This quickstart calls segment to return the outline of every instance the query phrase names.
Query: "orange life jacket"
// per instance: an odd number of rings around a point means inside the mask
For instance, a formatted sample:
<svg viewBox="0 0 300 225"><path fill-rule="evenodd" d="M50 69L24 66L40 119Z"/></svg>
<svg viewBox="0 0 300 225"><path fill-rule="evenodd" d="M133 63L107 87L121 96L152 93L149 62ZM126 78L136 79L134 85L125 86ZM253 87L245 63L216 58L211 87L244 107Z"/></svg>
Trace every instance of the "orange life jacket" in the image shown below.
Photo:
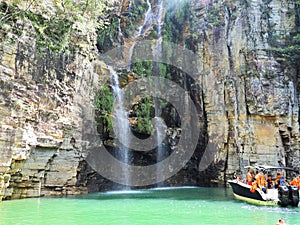
<svg viewBox="0 0 300 225"><path fill-rule="evenodd" d="M255 192L258 187L257 182L258 181L254 181L253 183L252 181L252 186L250 190L250 192L253 192L251 193Z"/></svg>
<svg viewBox="0 0 300 225"><path fill-rule="evenodd" d="M290 183L290 185L298 187L299 191L300 189L300 178L297 177L293 179Z"/></svg>
<svg viewBox="0 0 300 225"><path fill-rule="evenodd" d="M258 188L259 187L266 187L267 186L267 182L263 174L258 174L257 178L256 182L257 181Z"/></svg>

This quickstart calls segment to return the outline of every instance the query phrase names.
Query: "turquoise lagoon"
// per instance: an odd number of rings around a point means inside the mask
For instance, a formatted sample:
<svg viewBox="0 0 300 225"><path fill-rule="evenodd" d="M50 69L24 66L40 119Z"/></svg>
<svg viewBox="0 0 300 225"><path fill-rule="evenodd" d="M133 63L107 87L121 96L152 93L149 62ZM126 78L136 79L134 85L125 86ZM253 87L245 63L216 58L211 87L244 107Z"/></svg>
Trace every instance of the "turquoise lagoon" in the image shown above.
<svg viewBox="0 0 300 225"><path fill-rule="evenodd" d="M0 225L20 224L53 225L71 225L84 224L91 225L95 224L112 225L194 225L198 224L225 225L274 225L282 216L289 225L300 225L300 208L290 208L270 207L254 206L234 199L230 189L208 188L185 187L181 188L166 188L135 191L120 191L76 196L64 198L50 198L28 199L0 202Z"/></svg>

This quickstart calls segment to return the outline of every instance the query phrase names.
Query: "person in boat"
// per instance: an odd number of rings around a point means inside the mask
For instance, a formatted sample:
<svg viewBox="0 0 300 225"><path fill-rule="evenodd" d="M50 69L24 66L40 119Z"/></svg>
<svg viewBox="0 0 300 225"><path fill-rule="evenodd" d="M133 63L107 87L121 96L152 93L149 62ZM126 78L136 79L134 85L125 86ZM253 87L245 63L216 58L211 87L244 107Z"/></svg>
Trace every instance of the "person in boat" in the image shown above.
<svg viewBox="0 0 300 225"><path fill-rule="evenodd" d="M290 185L298 187L299 191L300 189L300 176L299 175L293 179L290 183Z"/></svg>
<svg viewBox="0 0 300 225"><path fill-rule="evenodd" d="M265 192L266 192L267 188L267 182L264 175L263 171L259 171L259 173L257 183L259 188Z"/></svg>
<svg viewBox="0 0 300 225"><path fill-rule="evenodd" d="M246 176L246 181L248 185L252 185L253 177L253 172L251 168L249 168L247 173Z"/></svg>
<svg viewBox="0 0 300 225"><path fill-rule="evenodd" d="M259 173L257 170L257 175L255 176L255 180L256 181L252 182L252 186L250 190L251 192L255 192L257 188L259 188L263 191L266 192L267 188L266 189L267 185L267 182L263 173L263 171L259 171Z"/></svg>
<svg viewBox="0 0 300 225"><path fill-rule="evenodd" d="M257 179L259 178L258 172L257 170L254 176L254 172L253 175L252 187L250 188L250 192L255 192L256 191L258 187L258 183Z"/></svg>
<svg viewBox="0 0 300 225"><path fill-rule="evenodd" d="M240 182L242 182L242 178L241 180L240 176L238 176L236 172L234 172L233 177L235 179Z"/></svg>
<svg viewBox="0 0 300 225"><path fill-rule="evenodd" d="M278 172L276 177L275 180L275 188L277 188L281 186L285 186L285 179L282 172Z"/></svg>
<svg viewBox="0 0 300 225"><path fill-rule="evenodd" d="M268 174L267 179L267 187L268 189L272 189L273 188L273 184L272 177L270 174Z"/></svg>

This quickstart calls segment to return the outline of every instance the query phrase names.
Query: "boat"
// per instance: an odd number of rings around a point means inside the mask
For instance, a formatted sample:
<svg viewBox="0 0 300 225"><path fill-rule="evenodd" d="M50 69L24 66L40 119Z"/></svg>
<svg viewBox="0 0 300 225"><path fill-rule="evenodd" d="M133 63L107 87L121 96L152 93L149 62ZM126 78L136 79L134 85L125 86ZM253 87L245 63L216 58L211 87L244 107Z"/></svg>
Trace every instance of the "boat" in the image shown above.
<svg viewBox="0 0 300 225"><path fill-rule="evenodd" d="M232 188L235 198L249 203L257 205L270 206L277 206L286 207L290 206L295 207L299 207L300 205L299 201L300 195L298 187L289 185L283 185L278 188L267 189L265 192L259 188L252 192L250 191L252 186L244 183L237 179L229 180L228 182ZM260 170L266 172L274 170L285 170L289 171L298 172L292 168L287 167L263 166L255 166L255 169Z"/></svg>

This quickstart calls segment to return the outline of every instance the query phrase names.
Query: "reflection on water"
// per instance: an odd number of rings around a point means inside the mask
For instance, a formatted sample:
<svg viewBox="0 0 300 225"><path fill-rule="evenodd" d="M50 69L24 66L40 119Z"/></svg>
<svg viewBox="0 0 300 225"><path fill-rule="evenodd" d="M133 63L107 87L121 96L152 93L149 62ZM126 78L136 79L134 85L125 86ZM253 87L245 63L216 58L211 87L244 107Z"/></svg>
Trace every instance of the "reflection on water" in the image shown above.
<svg viewBox="0 0 300 225"><path fill-rule="evenodd" d="M155 224L170 225L216 224L229 225L239 224L246 225L274 225L282 216L289 225L300 225L300 208L263 207L255 206L235 200L230 189L184 187L182 188L160 188L145 190L118 191L60 198L25 199L25 200L8 201L0 203L0 225L19 224L90 224L117 225L151 225Z"/></svg>

